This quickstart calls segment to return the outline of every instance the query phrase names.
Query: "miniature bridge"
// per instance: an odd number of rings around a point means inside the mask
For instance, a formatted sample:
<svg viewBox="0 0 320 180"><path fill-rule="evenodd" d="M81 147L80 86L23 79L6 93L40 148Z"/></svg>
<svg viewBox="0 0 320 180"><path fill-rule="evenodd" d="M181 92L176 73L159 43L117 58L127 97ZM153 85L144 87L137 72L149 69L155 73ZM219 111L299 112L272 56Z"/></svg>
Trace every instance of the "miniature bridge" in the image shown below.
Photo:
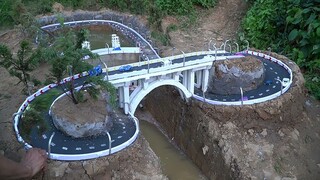
<svg viewBox="0 0 320 180"><path fill-rule="evenodd" d="M58 84L51 84L38 90L37 92L27 98L14 116L14 127L18 140L28 148L35 147L39 147L47 150L50 158L60 160L77 160L90 159L108 155L120 151L134 142L139 133L139 126L138 121L133 115L139 104L145 96L153 90L161 86L168 85L176 87L184 98L188 98L193 97L198 100L217 105L242 105L258 103L273 99L285 93L290 87L293 78L291 69L285 64L271 56L261 53L246 50L239 53L229 53L223 50L205 51L189 53L163 58L160 58L149 42L133 29L117 22L104 20L90 20L86 21L69 22L64 24L71 26L97 24L112 26L132 39L139 45L143 53L144 61L129 64L133 70L124 72L119 70L120 66L112 67L103 69L105 79L113 84L118 90L118 95L119 107L123 108L125 114L129 114L130 121L124 121L122 117L117 118L115 125L111 131L106 135L101 135L94 138L80 138L74 139L60 132L53 124L50 116L46 114L45 118L51 128L40 136L36 135L38 131L35 127L30 143L26 142L21 136L19 132L19 123L21 116L28 106L35 98L54 88L58 88L60 84L66 83L72 79L76 79L76 85L81 86L84 77L88 76L88 72L84 72L64 79ZM249 91L241 95L233 95L227 96L207 93L209 76L209 72L214 61L225 60L230 60L243 57L248 55L255 56L261 60L265 66L266 72L265 79L271 79L274 83L271 85L264 84L254 90ZM42 27L52 31L59 28L59 23ZM282 79L290 79L285 82ZM103 50L99 53L105 53ZM246 95L246 99L242 98Z"/></svg>

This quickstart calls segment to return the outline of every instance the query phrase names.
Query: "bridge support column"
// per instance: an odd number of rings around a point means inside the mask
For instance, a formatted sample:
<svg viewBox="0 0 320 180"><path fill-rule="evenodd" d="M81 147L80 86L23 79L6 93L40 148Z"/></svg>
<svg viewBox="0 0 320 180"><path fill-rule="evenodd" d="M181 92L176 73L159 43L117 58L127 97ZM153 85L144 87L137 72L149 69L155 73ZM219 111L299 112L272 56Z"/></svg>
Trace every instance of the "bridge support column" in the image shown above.
<svg viewBox="0 0 320 180"><path fill-rule="evenodd" d="M202 82L202 91L205 92L207 91L209 78L209 69L204 69L202 75L203 73Z"/></svg>
<svg viewBox="0 0 320 180"><path fill-rule="evenodd" d="M179 73L173 73L172 77L174 80L179 82Z"/></svg>
<svg viewBox="0 0 320 180"><path fill-rule="evenodd" d="M194 94L195 79L195 74L191 69L190 71L189 69L187 78L188 82L188 86L187 86L190 93L193 94Z"/></svg>
<svg viewBox="0 0 320 180"><path fill-rule="evenodd" d="M186 87L188 87L188 71L183 71L182 73L183 77L183 81L182 84Z"/></svg>
<svg viewBox="0 0 320 180"><path fill-rule="evenodd" d="M130 110L129 108L130 100L129 88L129 84L125 84L124 88L123 86L124 101L124 110L125 114L128 114Z"/></svg>
<svg viewBox="0 0 320 180"><path fill-rule="evenodd" d="M118 89L119 99L119 107L122 108L124 107L124 92L123 94L124 90L123 92L123 87L119 87Z"/></svg>
<svg viewBox="0 0 320 180"><path fill-rule="evenodd" d="M201 87L202 81L202 71L197 71L196 74L196 87L199 88Z"/></svg>

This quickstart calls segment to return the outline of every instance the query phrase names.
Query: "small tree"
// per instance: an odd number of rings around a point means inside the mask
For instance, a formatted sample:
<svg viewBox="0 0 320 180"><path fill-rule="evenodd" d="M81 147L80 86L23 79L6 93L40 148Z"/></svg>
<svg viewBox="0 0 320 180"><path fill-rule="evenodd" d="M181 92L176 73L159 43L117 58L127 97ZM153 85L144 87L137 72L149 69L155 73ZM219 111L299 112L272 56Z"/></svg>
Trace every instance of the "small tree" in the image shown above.
<svg viewBox="0 0 320 180"><path fill-rule="evenodd" d="M30 81L32 80L30 74L37 66L42 58L40 49L33 50L30 43L28 41L24 40L20 43L20 48L17 53L16 57L12 54L11 50L5 45L4 44L0 44L0 66L1 66L7 69L10 74L11 75L16 77L20 80L18 83L18 85L21 81L24 85L24 91L31 95L31 88Z"/></svg>
<svg viewBox="0 0 320 180"><path fill-rule="evenodd" d="M93 59L98 57L98 55L94 54L89 50L81 47L81 43L85 40L88 34L87 30L81 30L77 33L70 30L59 36L53 44L47 51L47 56L52 65L51 72L51 80L55 81L59 83L64 77L68 76L72 76L79 73L90 70L90 75L84 82L80 90L75 90L75 81L76 80L72 79L68 82L64 84L66 91L70 92L69 96L72 100L74 104L77 104L83 100L83 93L82 89L85 88L92 98L97 98L98 93L100 93L100 89L108 91L110 94L110 103L114 105L115 99L115 90L114 86L110 83L102 80L102 76L97 76L102 73L102 69L98 67L94 68L88 63L84 59L84 57L94 58Z"/></svg>

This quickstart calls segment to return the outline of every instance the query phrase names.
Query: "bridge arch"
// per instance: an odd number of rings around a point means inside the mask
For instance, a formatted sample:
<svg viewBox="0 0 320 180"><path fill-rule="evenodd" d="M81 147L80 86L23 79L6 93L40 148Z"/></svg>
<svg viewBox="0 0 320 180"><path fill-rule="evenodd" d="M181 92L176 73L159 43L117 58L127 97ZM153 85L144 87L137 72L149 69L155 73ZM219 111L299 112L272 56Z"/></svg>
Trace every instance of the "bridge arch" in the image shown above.
<svg viewBox="0 0 320 180"><path fill-rule="evenodd" d="M180 90L181 90L185 97L188 98L192 97L192 94L188 91L186 87L184 86L179 82L175 80L171 79L167 79L165 80L155 81L149 84L146 89L141 88L141 89L133 98L129 98L131 99L130 104L130 108L129 108L131 113L134 114L139 104L146 95L147 95L153 90L161 86L170 85L176 87Z"/></svg>

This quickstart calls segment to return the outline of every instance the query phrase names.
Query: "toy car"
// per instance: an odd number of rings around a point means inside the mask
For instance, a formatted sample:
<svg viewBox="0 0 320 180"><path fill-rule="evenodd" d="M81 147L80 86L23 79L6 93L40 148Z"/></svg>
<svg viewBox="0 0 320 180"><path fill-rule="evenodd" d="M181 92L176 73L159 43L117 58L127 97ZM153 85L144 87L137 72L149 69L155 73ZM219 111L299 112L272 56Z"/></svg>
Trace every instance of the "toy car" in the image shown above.
<svg viewBox="0 0 320 180"><path fill-rule="evenodd" d="M272 80L266 80L265 83L265 85L271 85L272 84Z"/></svg>
<svg viewBox="0 0 320 180"><path fill-rule="evenodd" d="M132 65L126 65L119 67L118 71L119 70L121 72L125 72L130 71L134 68L133 67Z"/></svg>

